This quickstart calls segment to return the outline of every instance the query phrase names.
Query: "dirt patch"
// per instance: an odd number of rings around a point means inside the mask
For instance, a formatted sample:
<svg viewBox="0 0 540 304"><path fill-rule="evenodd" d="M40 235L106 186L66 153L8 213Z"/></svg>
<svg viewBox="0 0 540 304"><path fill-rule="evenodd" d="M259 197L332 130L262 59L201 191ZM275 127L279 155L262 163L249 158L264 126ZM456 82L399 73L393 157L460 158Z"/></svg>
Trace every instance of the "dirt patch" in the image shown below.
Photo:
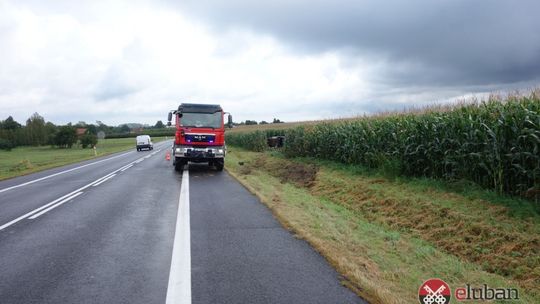
<svg viewBox="0 0 540 304"><path fill-rule="evenodd" d="M248 175L252 173L252 166L247 166L242 162L241 166L240 164L239 173L242 175Z"/></svg>
<svg viewBox="0 0 540 304"><path fill-rule="evenodd" d="M274 158L270 159L264 155L260 155L255 160L255 161L249 164L250 169L263 169L275 177L279 178L282 183L291 183L299 187L308 188L312 187L315 183L318 170L317 166L310 164L304 164L281 159Z"/></svg>

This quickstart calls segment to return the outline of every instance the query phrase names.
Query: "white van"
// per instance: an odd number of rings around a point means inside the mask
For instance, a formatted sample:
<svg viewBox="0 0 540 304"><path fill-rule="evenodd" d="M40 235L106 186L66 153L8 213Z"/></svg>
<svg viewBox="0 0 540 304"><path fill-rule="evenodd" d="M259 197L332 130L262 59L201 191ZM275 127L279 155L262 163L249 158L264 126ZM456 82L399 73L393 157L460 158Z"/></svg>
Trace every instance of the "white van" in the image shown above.
<svg viewBox="0 0 540 304"><path fill-rule="evenodd" d="M147 149L152 150L153 148L153 144L149 135L140 135L136 137L136 147L137 151L141 151L143 149Z"/></svg>

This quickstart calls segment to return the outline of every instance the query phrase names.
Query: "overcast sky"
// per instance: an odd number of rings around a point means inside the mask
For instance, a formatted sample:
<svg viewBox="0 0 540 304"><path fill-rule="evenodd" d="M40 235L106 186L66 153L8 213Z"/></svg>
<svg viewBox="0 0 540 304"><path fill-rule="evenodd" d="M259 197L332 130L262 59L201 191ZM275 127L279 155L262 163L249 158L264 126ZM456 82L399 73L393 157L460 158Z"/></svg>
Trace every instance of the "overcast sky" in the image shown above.
<svg viewBox="0 0 540 304"><path fill-rule="evenodd" d="M167 112L183 102L219 103L239 121L247 119L270 120L275 117L287 121L342 117L450 101L460 97L516 89L524 90L540 84L540 1L420 0L396 1L331 0L215 1L194 0L174 1L0 1L0 120L10 115L22 123L35 111L56 124L81 121L93 124L97 119L111 125L129 122L153 123L166 119Z"/></svg>

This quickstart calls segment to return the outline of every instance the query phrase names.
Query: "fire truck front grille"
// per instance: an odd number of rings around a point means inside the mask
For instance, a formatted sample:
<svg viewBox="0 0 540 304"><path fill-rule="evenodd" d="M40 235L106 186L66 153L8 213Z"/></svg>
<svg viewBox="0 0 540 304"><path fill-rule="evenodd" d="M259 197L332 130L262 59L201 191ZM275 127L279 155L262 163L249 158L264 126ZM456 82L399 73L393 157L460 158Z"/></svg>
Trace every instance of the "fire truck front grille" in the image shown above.
<svg viewBox="0 0 540 304"><path fill-rule="evenodd" d="M186 133L185 138L187 142L199 142L214 143L215 141L215 135L207 134L187 134Z"/></svg>

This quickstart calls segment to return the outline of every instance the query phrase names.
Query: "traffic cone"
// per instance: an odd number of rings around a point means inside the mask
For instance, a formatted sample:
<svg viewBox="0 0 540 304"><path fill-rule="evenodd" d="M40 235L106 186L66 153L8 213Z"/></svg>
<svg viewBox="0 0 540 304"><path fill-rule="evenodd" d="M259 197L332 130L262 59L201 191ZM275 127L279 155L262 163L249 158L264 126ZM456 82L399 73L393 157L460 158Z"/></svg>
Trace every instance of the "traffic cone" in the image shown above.
<svg viewBox="0 0 540 304"><path fill-rule="evenodd" d="M170 155L170 151L167 151L165 158L167 161L170 161L171 157Z"/></svg>

